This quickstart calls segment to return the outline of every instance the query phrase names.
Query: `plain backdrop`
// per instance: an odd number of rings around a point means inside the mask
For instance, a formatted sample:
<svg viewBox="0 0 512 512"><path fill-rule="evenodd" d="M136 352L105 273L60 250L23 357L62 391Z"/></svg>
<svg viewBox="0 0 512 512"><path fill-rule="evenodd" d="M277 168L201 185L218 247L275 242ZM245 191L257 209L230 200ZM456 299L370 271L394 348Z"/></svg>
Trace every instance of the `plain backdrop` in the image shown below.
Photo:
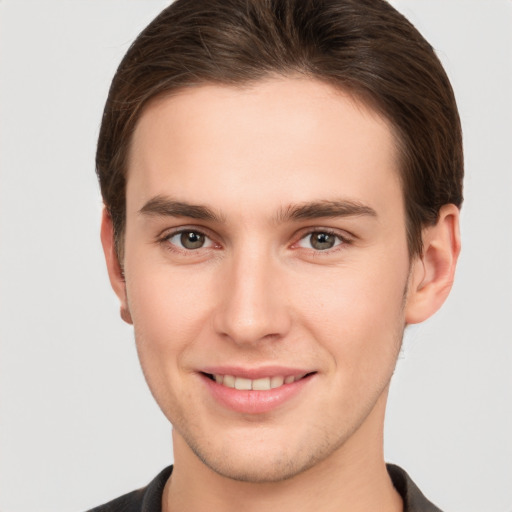
<svg viewBox="0 0 512 512"><path fill-rule="evenodd" d="M117 302L109 287L98 236L101 206L94 170L94 152L101 114L111 78L121 58L139 31L168 3L160 0L0 0L0 512L56 512L81 511L145 484L172 460L170 427L150 396L138 365L131 328L120 321ZM405 467L426 495L447 512L512 512L512 88L512 2L508 0L405 0L393 3L408 16L435 47L454 85L463 123L467 174L462 218L463 250L453 292L441 312L423 325L409 329L392 386L386 426L386 458Z"/></svg>

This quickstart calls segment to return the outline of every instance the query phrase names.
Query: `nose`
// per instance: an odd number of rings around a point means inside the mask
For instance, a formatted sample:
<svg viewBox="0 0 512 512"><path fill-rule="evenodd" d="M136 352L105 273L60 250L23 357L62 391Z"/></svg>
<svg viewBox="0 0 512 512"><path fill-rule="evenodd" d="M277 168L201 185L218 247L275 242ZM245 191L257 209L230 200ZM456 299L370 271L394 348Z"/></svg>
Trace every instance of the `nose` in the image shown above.
<svg viewBox="0 0 512 512"><path fill-rule="evenodd" d="M234 254L225 263L225 267L222 276L223 280L214 317L214 327L217 333L228 338L236 344L246 346L266 341L282 339L289 331L291 326L291 315L284 284L283 270L271 255L262 251L255 252L250 250Z"/></svg>

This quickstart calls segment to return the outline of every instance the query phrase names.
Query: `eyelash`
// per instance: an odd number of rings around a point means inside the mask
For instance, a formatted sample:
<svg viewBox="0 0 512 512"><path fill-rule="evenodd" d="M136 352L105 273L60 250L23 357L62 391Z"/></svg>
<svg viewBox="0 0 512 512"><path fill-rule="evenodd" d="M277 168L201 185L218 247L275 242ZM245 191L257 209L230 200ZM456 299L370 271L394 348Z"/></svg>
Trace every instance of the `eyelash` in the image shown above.
<svg viewBox="0 0 512 512"><path fill-rule="evenodd" d="M165 246L168 251L183 253L189 255L202 249L212 250L220 247L204 229L197 229L192 227L188 228L184 227L170 232L167 232L157 238L158 243ZM316 256L327 255L340 250L352 243L352 238L345 234L340 234L339 232L329 228L311 228L307 231L302 231L299 238L291 245L292 249L296 250L300 248L300 242L315 234L324 234L336 237L338 243L332 247L323 250L310 248L302 248L307 250ZM189 249L181 247L176 244L170 242L171 239L184 233L194 233L200 236L203 236L211 242L211 246L205 247L200 247L196 249Z"/></svg>
<svg viewBox="0 0 512 512"><path fill-rule="evenodd" d="M206 249L210 250L221 246L215 243L212 237L202 229L196 229L192 227L188 228L184 227L170 232L167 232L157 238L157 242L162 245L164 245L167 250L184 254L190 255L196 252L200 249ZM212 243L212 246L206 247L200 247L196 249L188 249L175 244L169 241L176 236L186 233L193 233L200 236L204 237Z"/></svg>
<svg viewBox="0 0 512 512"><path fill-rule="evenodd" d="M345 234L341 235L338 231L328 228L315 228L308 231L303 232L298 240L291 246L295 248L295 247L299 246L300 242L315 234L323 234L335 237L337 243L332 248L328 248L323 250L311 248L304 248L312 253L315 257L324 255L326 256L343 249L353 241L349 236Z"/></svg>

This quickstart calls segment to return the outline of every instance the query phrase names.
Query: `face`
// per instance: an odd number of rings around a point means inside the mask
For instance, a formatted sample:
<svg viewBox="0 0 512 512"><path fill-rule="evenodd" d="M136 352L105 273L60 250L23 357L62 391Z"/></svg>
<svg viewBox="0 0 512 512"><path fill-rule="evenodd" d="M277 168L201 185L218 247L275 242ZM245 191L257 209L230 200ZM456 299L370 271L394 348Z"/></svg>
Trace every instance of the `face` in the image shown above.
<svg viewBox="0 0 512 512"><path fill-rule="evenodd" d="M175 440L218 474L247 481L275 481L288 478L323 462L372 449L373 439L381 437L387 387L394 368L405 322L406 292L410 267L406 239L404 208L394 138L387 121L343 93L311 79L271 79L246 88L208 85L190 89L152 103L143 113L133 137L128 170L124 271L127 285L119 294L134 323L137 347L144 373L158 404L174 426Z"/></svg>

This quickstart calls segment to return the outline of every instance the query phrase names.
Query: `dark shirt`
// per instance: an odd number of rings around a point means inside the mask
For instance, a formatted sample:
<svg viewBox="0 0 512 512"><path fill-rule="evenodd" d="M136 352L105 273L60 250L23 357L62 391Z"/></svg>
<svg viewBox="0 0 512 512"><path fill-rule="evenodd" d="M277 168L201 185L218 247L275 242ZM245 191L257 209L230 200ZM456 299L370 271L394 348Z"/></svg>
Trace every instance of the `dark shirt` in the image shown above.
<svg viewBox="0 0 512 512"><path fill-rule="evenodd" d="M132 492L118 498L106 504L90 510L89 512L161 512L162 496L165 485L172 472L172 465L165 469L146 487ZM399 467L388 463L387 468L393 483L403 500L404 504L403 512L442 512L437 507L427 500L405 471Z"/></svg>

